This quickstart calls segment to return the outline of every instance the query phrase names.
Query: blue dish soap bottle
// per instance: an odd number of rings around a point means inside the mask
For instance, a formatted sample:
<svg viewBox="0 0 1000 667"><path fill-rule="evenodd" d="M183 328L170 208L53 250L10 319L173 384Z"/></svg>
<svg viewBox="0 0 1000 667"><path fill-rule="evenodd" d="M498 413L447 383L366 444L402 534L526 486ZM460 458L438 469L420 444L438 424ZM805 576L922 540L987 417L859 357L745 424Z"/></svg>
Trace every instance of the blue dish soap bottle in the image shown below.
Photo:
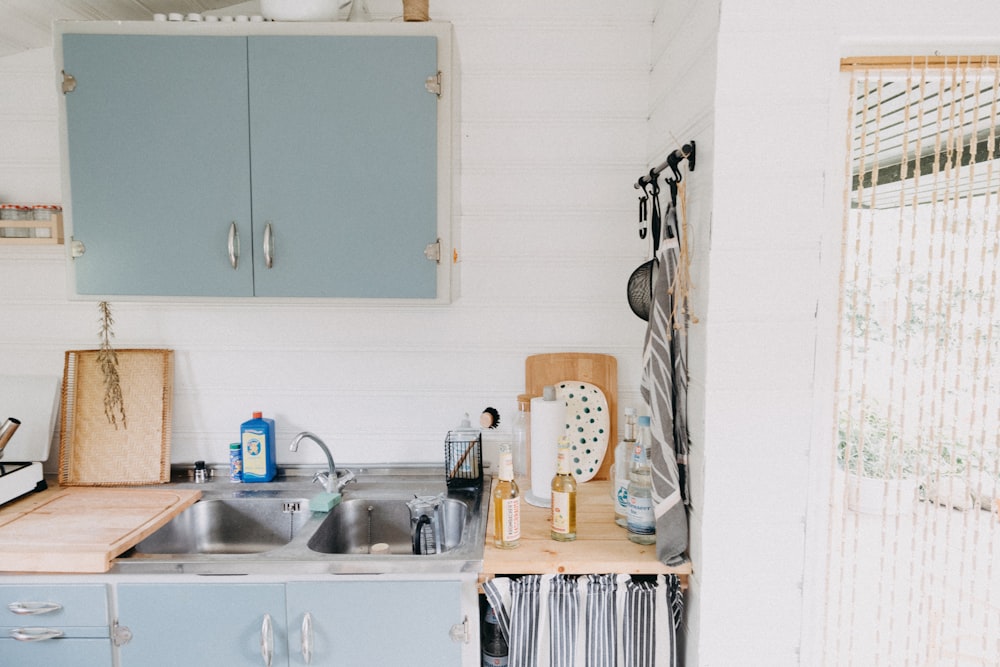
<svg viewBox="0 0 1000 667"><path fill-rule="evenodd" d="M262 418L262 412L254 412L252 419L245 422L241 425L241 436L243 467L243 482L269 482L276 476L274 421L270 419Z"/></svg>

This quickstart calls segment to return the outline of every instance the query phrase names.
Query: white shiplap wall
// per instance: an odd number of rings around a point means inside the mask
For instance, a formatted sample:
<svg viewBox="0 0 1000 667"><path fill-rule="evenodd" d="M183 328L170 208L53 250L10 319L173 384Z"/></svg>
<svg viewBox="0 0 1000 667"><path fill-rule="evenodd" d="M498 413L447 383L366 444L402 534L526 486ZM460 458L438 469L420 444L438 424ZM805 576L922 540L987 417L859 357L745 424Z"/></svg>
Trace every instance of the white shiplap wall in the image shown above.
<svg viewBox="0 0 1000 667"><path fill-rule="evenodd" d="M598 1L542 3L524 1L504 3L433 2L433 17L453 22L460 77L456 228L460 242L461 295L451 306L439 307L333 306L320 302L238 300L114 302L118 347L169 347L176 351L173 461L222 460L240 422L259 409L277 420L279 441L287 441L300 428L315 431L331 444L338 462L441 461L444 435L463 415L493 404L509 417L523 388L523 361L528 354L573 350L609 353L619 358L620 405L637 404L642 323L629 312L625 299L625 280L647 251L636 236L634 180L646 168L646 108L652 4L643 1L622 12ZM4 373L61 374L64 349L92 348L97 342L97 311L93 303L68 300L65 294L66 261L58 248L0 249L0 312L4 312L0 364ZM59 201L57 102L51 50L41 49L0 59L0 201ZM304 448L294 456L279 446L279 462L322 462L317 448ZM371 1L373 13L386 17L398 12L397 3Z"/></svg>

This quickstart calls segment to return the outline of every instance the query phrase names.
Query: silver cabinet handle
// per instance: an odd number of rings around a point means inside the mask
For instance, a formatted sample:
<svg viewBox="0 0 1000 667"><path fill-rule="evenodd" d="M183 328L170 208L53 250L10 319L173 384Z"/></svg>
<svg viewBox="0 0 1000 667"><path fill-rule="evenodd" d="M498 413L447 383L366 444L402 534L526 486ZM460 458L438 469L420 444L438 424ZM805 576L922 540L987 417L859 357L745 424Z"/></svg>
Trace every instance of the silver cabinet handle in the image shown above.
<svg viewBox="0 0 1000 667"><path fill-rule="evenodd" d="M261 628L260 648L265 667L271 667L273 656L273 628L271 618L269 614L265 614L263 620Z"/></svg>
<svg viewBox="0 0 1000 667"><path fill-rule="evenodd" d="M265 227L264 232L263 245L265 266L269 269L273 267L273 261L274 241L272 231L272 226L270 222L268 222Z"/></svg>
<svg viewBox="0 0 1000 667"><path fill-rule="evenodd" d="M64 632L60 630L49 628L15 628L10 631L10 635L14 640L24 642L30 642L43 641L60 638L64 636Z"/></svg>
<svg viewBox="0 0 1000 667"><path fill-rule="evenodd" d="M311 664L311 660L313 648L313 635L311 614L307 611L303 617L301 630L302 634L301 643L301 649L303 660L306 665Z"/></svg>
<svg viewBox="0 0 1000 667"><path fill-rule="evenodd" d="M13 602L8 604L8 609L13 613L19 615L37 615L55 612L63 609L62 605L52 602L32 602Z"/></svg>
<svg viewBox="0 0 1000 667"><path fill-rule="evenodd" d="M239 244L239 239L237 225L235 221L230 224L227 247L230 264L234 270L238 269L238 263L240 251Z"/></svg>

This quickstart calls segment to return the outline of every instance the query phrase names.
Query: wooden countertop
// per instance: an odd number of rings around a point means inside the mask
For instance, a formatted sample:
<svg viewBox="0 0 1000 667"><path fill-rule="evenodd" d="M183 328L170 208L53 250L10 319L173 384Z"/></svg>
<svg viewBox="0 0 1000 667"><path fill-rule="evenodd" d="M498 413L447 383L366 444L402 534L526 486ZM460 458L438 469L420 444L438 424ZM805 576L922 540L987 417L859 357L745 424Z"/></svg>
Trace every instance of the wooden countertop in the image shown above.
<svg viewBox="0 0 1000 667"><path fill-rule="evenodd" d="M521 538L519 547L508 550L496 548L493 543L494 537L492 496L487 528L483 564L483 575L486 579L497 575L558 573L565 574L609 573L644 574L678 574L686 585L686 575L691 573L690 561L677 566L666 566L655 557L655 545L643 546L629 541L625 529L615 524L613 507L610 494L611 484L610 480L592 480L578 485L577 510L577 540L570 542L560 542L550 539L549 508L540 508L529 504L522 497L521 510ZM522 495L530 485L530 481L518 479Z"/></svg>

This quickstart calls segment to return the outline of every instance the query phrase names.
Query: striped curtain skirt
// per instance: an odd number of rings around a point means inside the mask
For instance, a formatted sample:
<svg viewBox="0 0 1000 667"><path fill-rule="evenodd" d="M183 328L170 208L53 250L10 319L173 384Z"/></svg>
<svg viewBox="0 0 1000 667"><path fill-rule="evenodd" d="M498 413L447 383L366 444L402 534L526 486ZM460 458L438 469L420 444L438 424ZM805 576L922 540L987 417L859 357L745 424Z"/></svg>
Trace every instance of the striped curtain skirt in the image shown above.
<svg viewBox="0 0 1000 667"><path fill-rule="evenodd" d="M508 667L675 667L679 665L676 639L683 612L683 599L678 576L672 575L635 577L624 574L593 574L589 575L527 575L515 578L496 577L482 585L487 601L495 612L501 631L507 639L509 648Z"/></svg>

